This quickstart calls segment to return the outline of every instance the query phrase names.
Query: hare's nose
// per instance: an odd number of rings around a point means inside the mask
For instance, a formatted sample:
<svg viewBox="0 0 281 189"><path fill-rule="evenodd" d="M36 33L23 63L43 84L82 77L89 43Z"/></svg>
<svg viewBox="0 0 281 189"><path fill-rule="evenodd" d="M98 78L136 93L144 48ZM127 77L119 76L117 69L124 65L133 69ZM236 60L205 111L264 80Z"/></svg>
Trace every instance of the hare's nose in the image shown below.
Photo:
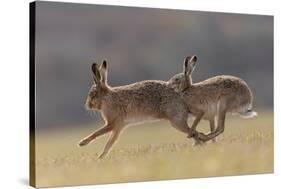
<svg viewBox="0 0 281 189"><path fill-rule="evenodd" d="M92 108L92 104L90 102L86 102L85 105L85 109L90 110Z"/></svg>

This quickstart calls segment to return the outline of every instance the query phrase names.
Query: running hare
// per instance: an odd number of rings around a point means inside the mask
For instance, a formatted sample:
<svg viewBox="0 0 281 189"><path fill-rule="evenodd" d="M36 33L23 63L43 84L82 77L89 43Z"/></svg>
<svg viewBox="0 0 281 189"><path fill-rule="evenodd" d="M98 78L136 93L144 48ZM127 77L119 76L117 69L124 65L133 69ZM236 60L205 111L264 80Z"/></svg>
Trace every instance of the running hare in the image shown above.
<svg viewBox="0 0 281 189"><path fill-rule="evenodd" d="M210 124L211 133L207 135L200 135L199 139L205 142L211 139L215 140L215 137L224 132L226 112L234 112L239 113L242 117L249 118L256 116L258 114L252 110L253 97L252 93L246 82L241 79L237 77L224 75L216 76L194 84L192 82L192 73L195 68L197 60L197 58L194 54L194 56L188 57L184 59L183 73L180 73L171 78L168 82L177 92L181 93L190 112L192 114L196 117L191 127L192 131L195 131L197 126L199 122L202 118L208 120ZM215 120L216 115L218 121L216 131L215 128Z"/></svg>
<svg viewBox="0 0 281 189"><path fill-rule="evenodd" d="M93 62L92 69L94 82L88 94L85 105L87 109L92 110L100 111L105 122L105 125L100 129L94 132L79 142L80 147L86 145L97 137L109 132L112 132L112 134L99 158L102 158L107 155L112 146L119 136L122 129L131 122L135 122L135 120L158 119L164 119L169 120L172 126L185 133L190 137L194 137L196 139L202 133L192 132L191 131L187 124L186 119L188 115L188 111L184 102L179 93L175 92L175 90L168 86L168 83L164 81L150 80L143 81L124 86L110 87L107 82L107 65L106 60L100 66Z"/></svg>

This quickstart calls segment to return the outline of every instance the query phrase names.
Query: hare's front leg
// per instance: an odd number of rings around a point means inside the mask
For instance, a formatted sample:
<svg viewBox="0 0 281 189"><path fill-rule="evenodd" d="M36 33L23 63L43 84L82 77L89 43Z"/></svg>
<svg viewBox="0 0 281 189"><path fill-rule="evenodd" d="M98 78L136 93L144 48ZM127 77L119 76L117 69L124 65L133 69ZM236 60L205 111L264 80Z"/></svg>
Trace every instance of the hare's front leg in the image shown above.
<svg viewBox="0 0 281 189"><path fill-rule="evenodd" d="M115 143L119 136L122 129L122 127L115 127L112 131L112 133L104 148L104 149L101 155L99 155L98 159L102 159L103 158L107 155L109 151L112 147L114 143Z"/></svg>
<svg viewBox="0 0 281 189"><path fill-rule="evenodd" d="M195 132L198 125L198 124L202 118L204 114L199 114L201 115L197 116L193 123L192 127L192 131L193 133ZM209 120L210 128L210 132L211 130L210 134L215 132L215 122L213 118ZM213 137L212 142L216 142L216 138L214 138ZM196 146L196 143L195 144Z"/></svg>
<svg viewBox="0 0 281 189"><path fill-rule="evenodd" d="M80 147L84 146L88 144L93 140L99 136L100 136L109 132L113 129L112 124L106 124L105 126L94 132L85 138L81 140L78 144Z"/></svg>
<svg viewBox="0 0 281 189"><path fill-rule="evenodd" d="M187 137L189 138L194 137L195 140L193 145L197 145L202 143L203 142L198 139L198 134L196 130L197 127L199 122L200 122L204 114L203 112L199 114L198 114L193 122L192 127L191 125L191 129L192 135L190 136L188 135Z"/></svg>
<svg viewBox="0 0 281 189"><path fill-rule="evenodd" d="M215 131L207 135L200 135L198 136L200 140L204 141L205 142L209 140L213 139L219 135L224 132L225 123L226 111L227 113L226 109L222 108L219 110L218 121L218 125Z"/></svg>
<svg viewBox="0 0 281 189"><path fill-rule="evenodd" d="M214 118L209 120L210 128L211 133L214 133L215 131L215 122ZM216 142L217 141L216 137L212 139L212 142Z"/></svg>
<svg viewBox="0 0 281 189"><path fill-rule="evenodd" d="M196 131L196 127L197 129L198 124L201 120L204 114L203 112L201 113L199 113L196 117L191 127L192 132L195 133Z"/></svg>

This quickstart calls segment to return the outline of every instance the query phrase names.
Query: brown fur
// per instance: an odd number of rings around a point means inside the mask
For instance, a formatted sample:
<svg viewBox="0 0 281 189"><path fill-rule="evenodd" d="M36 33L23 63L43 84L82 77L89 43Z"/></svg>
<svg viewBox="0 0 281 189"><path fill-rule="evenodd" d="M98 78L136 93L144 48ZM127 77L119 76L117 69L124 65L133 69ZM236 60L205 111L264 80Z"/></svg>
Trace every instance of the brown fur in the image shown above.
<svg viewBox="0 0 281 189"><path fill-rule="evenodd" d="M95 110L100 111L105 122L105 126L97 131L93 133L79 142L80 147L86 145L97 137L106 133L112 131L112 134L104 149L103 153L98 158L103 158L109 151L113 144L117 139L122 129L131 122L136 122L133 119L145 120L149 118L156 119L164 119L169 120L172 126L185 133L190 137L195 136L196 139L199 133L193 133L187 124L186 119L188 115L188 111L184 102L180 94L170 87L166 81L148 80L135 83L128 85L116 87L110 87L107 83L107 65L105 60L101 66L94 63L92 67L92 70L94 74L94 83L89 92L86 102L86 108L90 110Z"/></svg>
<svg viewBox="0 0 281 189"><path fill-rule="evenodd" d="M196 55L191 57L187 57L184 62L184 69L183 73L177 75L170 79L169 84L172 87L177 91L182 94L184 100L191 114L195 115L195 120L192 126L192 129L195 130L200 120L203 119L209 120L210 124L211 132L209 135L201 137L202 141L207 141L214 138L224 131L224 120L227 112L237 112L243 115L255 116L257 114L251 110L252 107L253 97L252 93L246 82L241 79L237 77L231 76L226 75L216 76L194 84L192 82L192 73L194 69L197 59ZM214 128L214 120L217 115L218 117L218 126L216 130Z"/></svg>

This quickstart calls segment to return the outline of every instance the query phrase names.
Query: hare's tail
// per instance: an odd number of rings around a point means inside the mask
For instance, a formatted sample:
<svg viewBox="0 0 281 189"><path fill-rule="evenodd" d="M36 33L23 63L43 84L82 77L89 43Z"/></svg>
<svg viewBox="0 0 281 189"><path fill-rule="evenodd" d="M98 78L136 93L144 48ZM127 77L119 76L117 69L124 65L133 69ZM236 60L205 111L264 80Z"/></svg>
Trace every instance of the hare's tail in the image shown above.
<svg viewBox="0 0 281 189"><path fill-rule="evenodd" d="M239 113L241 117L246 118L252 118L257 116L258 114L258 113L252 110L252 104L248 104L244 106L240 109Z"/></svg>
<svg viewBox="0 0 281 189"><path fill-rule="evenodd" d="M240 112L241 117L246 118L252 118L257 116L258 114L258 113L252 110L248 110L245 112Z"/></svg>

